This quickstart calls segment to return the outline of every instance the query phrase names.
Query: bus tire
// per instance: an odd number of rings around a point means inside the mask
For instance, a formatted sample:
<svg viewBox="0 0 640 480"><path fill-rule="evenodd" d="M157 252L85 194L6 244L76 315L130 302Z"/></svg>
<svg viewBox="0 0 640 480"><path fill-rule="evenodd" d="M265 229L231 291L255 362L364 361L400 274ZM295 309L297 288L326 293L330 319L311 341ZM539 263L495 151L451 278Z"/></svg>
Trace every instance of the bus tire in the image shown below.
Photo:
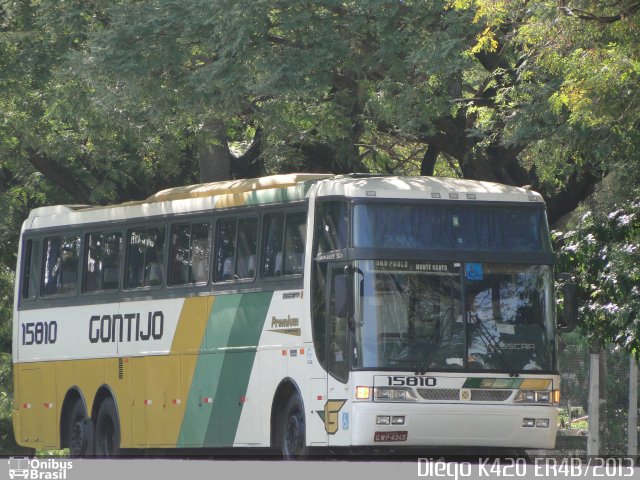
<svg viewBox="0 0 640 480"><path fill-rule="evenodd" d="M98 410L95 421L95 438L94 442L95 452L98 457L107 458L117 456L120 452L120 428L119 419L113 398L109 397L103 400Z"/></svg>
<svg viewBox="0 0 640 480"><path fill-rule="evenodd" d="M87 417L82 400L77 400L74 404L69 414L69 419L67 423L70 456L76 457L84 457L92 454L94 432L92 420Z"/></svg>
<svg viewBox="0 0 640 480"><path fill-rule="evenodd" d="M280 443L283 459L288 460L301 460L307 455L308 451L306 445L306 427L304 409L302 401L298 393L294 393L289 399L286 404L281 419L279 444Z"/></svg>

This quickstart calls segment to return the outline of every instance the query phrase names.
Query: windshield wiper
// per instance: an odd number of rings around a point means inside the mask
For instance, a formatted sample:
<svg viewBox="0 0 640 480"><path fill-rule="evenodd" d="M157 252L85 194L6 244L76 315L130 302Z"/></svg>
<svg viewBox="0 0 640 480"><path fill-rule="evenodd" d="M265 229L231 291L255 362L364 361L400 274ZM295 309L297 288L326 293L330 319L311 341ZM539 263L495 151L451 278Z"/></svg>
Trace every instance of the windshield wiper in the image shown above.
<svg viewBox="0 0 640 480"><path fill-rule="evenodd" d="M511 377L517 377L520 375L512 369L506 359L503 350L498 341L496 341L482 321L475 315L470 314L469 317L477 327L480 333L479 337L487 347L491 347L493 351L498 357Z"/></svg>

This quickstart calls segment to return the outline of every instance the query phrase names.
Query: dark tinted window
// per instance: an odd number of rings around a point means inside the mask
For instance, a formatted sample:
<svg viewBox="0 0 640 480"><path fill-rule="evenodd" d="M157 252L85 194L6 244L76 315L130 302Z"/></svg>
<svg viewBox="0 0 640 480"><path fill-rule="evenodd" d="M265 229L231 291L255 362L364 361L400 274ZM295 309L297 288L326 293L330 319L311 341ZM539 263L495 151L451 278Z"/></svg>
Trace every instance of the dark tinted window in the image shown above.
<svg viewBox="0 0 640 480"><path fill-rule="evenodd" d="M291 275L302 274L304 265L304 252L306 240L306 213L287 214L284 242L284 255L283 264L284 275Z"/></svg>
<svg viewBox="0 0 640 480"><path fill-rule="evenodd" d="M258 230L258 218L244 218L238 220L238 229L236 251L236 266L235 271L237 278L241 279L254 278L256 271L256 258Z"/></svg>
<svg viewBox="0 0 640 480"><path fill-rule="evenodd" d="M282 213L267 215L265 219L264 254L262 273L263 277L275 277L285 275L293 275L302 274L304 265L304 254L306 239L306 212L286 214Z"/></svg>
<svg viewBox="0 0 640 480"><path fill-rule="evenodd" d="M216 239L216 258L215 281L224 281L243 280L250 279L255 277L258 225L258 219L253 217L239 219L233 218L218 221Z"/></svg>
<svg viewBox="0 0 640 480"><path fill-rule="evenodd" d="M316 209L315 233L316 239L315 255L337 250L347 248L348 244L348 204L343 201L329 201L318 203Z"/></svg>
<svg viewBox="0 0 640 480"><path fill-rule="evenodd" d="M111 290L115 290L119 288L119 281L121 261L122 243L122 234L118 232L97 232L86 235L86 243L84 281L83 287L85 292L89 292Z"/></svg>
<svg viewBox="0 0 640 480"><path fill-rule="evenodd" d="M165 241L165 227L154 227L129 230L127 237L127 244L126 287L128 289L162 285L164 277Z"/></svg>
<svg viewBox="0 0 640 480"><path fill-rule="evenodd" d="M75 292L78 280L78 276L80 251L80 237L76 236L63 236L61 237L53 237L45 239L44 246L44 259L43 272L41 284L41 291L42 295L48 295L67 294Z"/></svg>
<svg viewBox="0 0 640 480"><path fill-rule="evenodd" d="M265 219L264 235L264 257L262 271L263 277L282 276L282 263L283 243L285 214L274 214L272 215L267 215Z"/></svg>
<svg viewBox="0 0 640 480"><path fill-rule="evenodd" d="M229 281L234 279L235 250L236 236L237 220L233 218L218 221L217 225L216 246L216 262L215 281Z"/></svg>
<svg viewBox="0 0 640 480"><path fill-rule="evenodd" d="M550 251L545 215L542 209L512 206L475 206L471 204L456 206L448 205L418 204L406 205L386 203L355 205L354 210L354 246L359 247L417 249L448 249L478 251Z"/></svg>
<svg viewBox="0 0 640 480"><path fill-rule="evenodd" d="M210 223L177 224L172 226L171 233L170 272L169 282L171 285L200 284L207 283L209 276L209 270L211 242L211 230Z"/></svg>
<svg viewBox="0 0 640 480"><path fill-rule="evenodd" d="M28 240L25 243L25 248L23 256L22 289L22 298L27 299L34 299L37 293L37 284L38 280L37 273L37 266L39 259L40 245L40 241Z"/></svg>

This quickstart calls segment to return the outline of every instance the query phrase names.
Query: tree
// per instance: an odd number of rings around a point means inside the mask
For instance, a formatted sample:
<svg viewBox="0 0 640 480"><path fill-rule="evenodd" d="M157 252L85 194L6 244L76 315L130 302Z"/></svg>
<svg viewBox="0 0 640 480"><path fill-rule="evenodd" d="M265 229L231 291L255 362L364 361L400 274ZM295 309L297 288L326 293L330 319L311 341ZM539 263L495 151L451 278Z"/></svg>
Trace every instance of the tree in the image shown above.
<svg viewBox="0 0 640 480"><path fill-rule="evenodd" d="M197 171L201 180L251 176L265 172L300 171L433 173L435 168L466 177L534 187L546 195L552 222L575 207L606 171L599 159L612 152L591 148L611 130L576 124L548 103L562 75L543 64L539 46L530 49L531 28L542 14L525 11L526 1L512 2L511 14L492 15L485 5L505 2L440 1L434 2L362 0L348 3L326 0L318 2L226 1L176 1L64 3L46 0L36 3L18 2L4 8L13 12L4 28L22 39L7 45L10 96L6 107L25 122L10 122L6 135L13 151L78 201L102 202L138 198L169 184L192 182ZM38 92L28 109L20 103L21 93ZM24 62L36 52L43 61ZM28 43L19 35L35 30ZM39 132L26 138L17 132Z"/></svg>
<svg viewBox="0 0 640 480"><path fill-rule="evenodd" d="M576 195L587 199L597 181L606 176L615 177L610 183L621 187L610 190L622 203L634 199L630 186L638 184L638 163L640 103L637 93L640 82L640 44L637 34L640 23L638 0L619 0L611 2L601 2L590 0L551 0L532 2L528 0L456 0L451 3L458 8L473 8L477 13L476 19L486 27L478 38L477 48L487 48L507 41L519 57L516 74L520 80L501 94L505 102L514 106L504 138L507 144L524 142L528 145L521 155L523 162L534 162L540 183L546 184L548 190L560 185L569 185L573 198L565 208L556 204L565 201L568 195L548 196L551 209L565 214L574 209Z"/></svg>
<svg viewBox="0 0 640 480"><path fill-rule="evenodd" d="M182 134L174 130L156 131L151 135L135 123L140 120L119 109L109 110L95 101L94 91L91 85L75 74L66 60L72 52L81 51L89 32L105 26L104 8L108 2L80 3L39 2L2 2L2 35L0 39L0 56L3 62L0 83L3 93L0 104L5 120L0 126L0 154L5 177L24 177L36 173L64 194L58 196L74 203L102 203L142 198L159 189L173 184L178 177L186 181L197 180Z"/></svg>
<svg viewBox="0 0 640 480"><path fill-rule="evenodd" d="M581 302L580 315L584 330L593 343L602 344L610 341L639 357L640 349L640 199L606 214L590 211L585 213L575 229L562 233L556 233L556 239L560 247L558 252L559 266L573 273L579 285Z"/></svg>

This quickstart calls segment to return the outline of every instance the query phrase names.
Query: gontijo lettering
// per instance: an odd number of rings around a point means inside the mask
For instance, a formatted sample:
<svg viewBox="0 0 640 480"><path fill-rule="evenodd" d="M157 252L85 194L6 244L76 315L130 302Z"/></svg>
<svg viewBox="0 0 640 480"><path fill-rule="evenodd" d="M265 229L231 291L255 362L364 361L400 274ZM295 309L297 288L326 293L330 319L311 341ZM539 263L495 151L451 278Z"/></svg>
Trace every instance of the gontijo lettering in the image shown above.
<svg viewBox="0 0 640 480"><path fill-rule="evenodd" d="M108 314L91 316L89 324L89 339L91 343L126 342L156 340L160 340L164 332L164 315L162 311L157 311L153 312L148 312L146 320L142 318L140 313L115 314L111 315Z"/></svg>

